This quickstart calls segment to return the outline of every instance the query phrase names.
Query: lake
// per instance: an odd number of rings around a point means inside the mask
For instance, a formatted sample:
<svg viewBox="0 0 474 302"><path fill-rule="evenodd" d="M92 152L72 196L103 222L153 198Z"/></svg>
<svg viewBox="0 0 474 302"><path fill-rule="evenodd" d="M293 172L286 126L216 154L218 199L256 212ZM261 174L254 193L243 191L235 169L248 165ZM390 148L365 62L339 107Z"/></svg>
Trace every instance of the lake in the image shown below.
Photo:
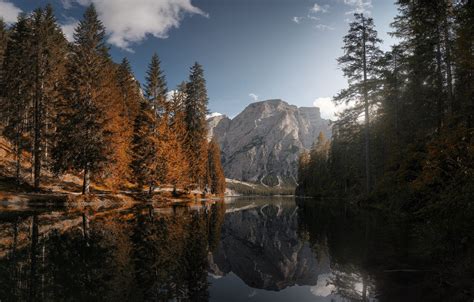
<svg viewBox="0 0 474 302"><path fill-rule="evenodd" d="M381 301L457 301L469 296L460 285L444 284L443 272L444 266L427 257L418 236L414 236L413 226L404 220L386 216L376 211L363 210L332 201L298 200L288 197L267 197L263 198L236 198L204 203L199 202L165 208L150 204L97 203L59 206L51 204L0 205L0 301L142 301Z"/></svg>

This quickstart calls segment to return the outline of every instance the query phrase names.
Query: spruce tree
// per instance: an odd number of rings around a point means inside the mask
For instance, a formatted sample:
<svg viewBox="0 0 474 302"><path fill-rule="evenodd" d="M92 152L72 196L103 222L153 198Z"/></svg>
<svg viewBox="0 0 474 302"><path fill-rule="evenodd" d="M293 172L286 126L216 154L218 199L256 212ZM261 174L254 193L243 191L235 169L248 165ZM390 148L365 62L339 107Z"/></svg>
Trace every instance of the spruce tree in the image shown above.
<svg viewBox="0 0 474 302"><path fill-rule="evenodd" d="M154 173L156 182L162 184L166 182L168 170L168 153L173 151L167 148L168 141L169 121L169 108L167 100L167 89L165 77L161 69L158 55L155 53L152 57L147 72L145 88L145 97L149 103L156 117L154 126L154 134L156 137L157 141L155 158L156 162L155 166L156 170Z"/></svg>
<svg viewBox="0 0 474 302"><path fill-rule="evenodd" d="M207 145L206 147L207 133L207 128L206 115L208 112L207 107L208 101L206 85L202 66L196 62L191 68L190 73L189 80L186 87L185 112L186 137L185 146L189 161L190 171L190 180L201 187L204 183L206 173Z"/></svg>
<svg viewBox="0 0 474 302"><path fill-rule="evenodd" d="M170 115L169 119L170 125L170 144L169 149L175 151L171 153L170 171L169 172L170 182L175 187L178 185L186 185L189 181L189 164L188 159L186 156L185 144L186 134L186 127L184 119L185 117L185 110L184 106L186 97L186 83L182 82L177 88L172 95L170 101Z"/></svg>
<svg viewBox="0 0 474 302"><path fill-rule="evenodd" d="M108 49L104 42L105 31L104 27L99 19L94 6L90 5L84 13L84 17L77 27L74 34L74 41L67 65L67 76L63 96L65 101L63 111L59 119L57 138L54 154L57 171L64 171L70 169L77 172L82 171L83 175L83 184L82 193L87 194L90 190L90 178L92 173L99 171L106 162L110 151L110 134L105 128L106 123L104 103L103 99L106 97L102 89L105 77L104 73L108 58Z"/></svg>
<svg viewBox="0 0 474 302"><path fill-rule="evenodd" d="M130 166L133 173L133 181L137 183L140 190L142 190L145 185L149 185L149 193L151 194L155 185L156 185L157 177L156 173L158 169L157 153L158 151L158 139L156 133L156 116L149 102L143 99L140 104L140 109L134 121L134 132L131 149L132 157L131 166Z"/></svg>
<svg viewBox="0 0 474 302"><path fill-rule="evenodd" d="M365 173L366 191L368 194L371 189L371 178L370 137L370 109L372 96L376 88L377 63L378 65L382 53L379 47L380 39L378 39L372 18L368 18L361 14L354 14L355 19L350 25L349 33L344 37L344 55L337 60L349 82L349 87L341 91L335 98L335 103L353 103L352 109L345 112L345 116L341 118L342 122L355 122L362 112L364 116Z"/></svg>
<svg viewBox="0 0 474 302"><path fill-rule="evenodd" d="M168 110L167 105L167 87L165 77L163 72L161 69L161 63L157 54L154 53L148 68L146 76L146 83L144 91L146 97L151 104L157 115L157 116L161 116L164 112Z"/></svg>
<svg viewBox="0 0 474 302"><path fill-rule="evenodd" d="M460 124L464 124L467 129L472 129L474 125L474 54L471 47L474 43L474 1L465 1L460 2L456 8L456 37L454 47L455 68L456 72L455 76L455 93L458 99L453 108L454 114Z"/></svg>
<svg viewBox="0 0 474 302"><path fill-rule="evenodd" d="M125 118L131 120L133 125L135 118L138 113L142 96L140 92L140 86L138 82L135 78L132 71L130 64L127 58L124 58L118 67L116 72L116 76L121 95L122 100L127 111Z"/></svg>
<svg viewBox="0 0 474 302"><path fill-rule="evenodd" d="M32 107L34 79L33 78L34 73L32 61L32 20L23 14L18 17L18 21L13 26L10 32L9 39L5 53L3 68L3 77L4 99L1 110L5 123L5 129L4 133L13 143L16 156L16 168L15 177L19 183L22 177L21 173L22 155L31 142L29 134L29 114Z"/></svg>
<svg viewBox="0 0 474 302"><path fill-rule="evenodd" d="M47 153L51 132L50 125L54 111L54 104L56 103L59 93L59 85L64 73L64 66L67 43L56 21L51 5L49 5L44 9L37 9L33 14L33 41L32 45L33 49L32 61L34 68L34 94L33 117L34 137L33 141L34 175L34 188L39 190L43 160Z"/></svg>

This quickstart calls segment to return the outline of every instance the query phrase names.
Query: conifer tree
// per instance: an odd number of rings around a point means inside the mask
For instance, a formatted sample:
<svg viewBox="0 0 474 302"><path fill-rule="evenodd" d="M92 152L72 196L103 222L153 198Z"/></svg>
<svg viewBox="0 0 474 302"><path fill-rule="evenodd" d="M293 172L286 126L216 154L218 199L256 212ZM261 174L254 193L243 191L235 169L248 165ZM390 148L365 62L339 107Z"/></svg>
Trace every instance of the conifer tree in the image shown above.
<svg viewBox="0 0 474 302"><path fill-rule="evenodd" d="M189 79L186 89L185 114L186 135L185 146L189 161L190 169L190 177L192 181L200 187L204 184L206 175L207 149L206 143L207 137L207 126L206 119L208 99L207 94L206 83L204 77L204 72L202 66L196 62L191 68Z"/></svg>
<svg viewBox="0 0 474 302"><path fill-rule="evenodd" d="M185 109L186 95L186 89L187 83L183 82L177 88L173 93L170 100L170 121L171 127L174 133L176 133L178 139L181 143L181 145L185 145L186 133L185 115L186 113Z"/></svg>
<svg viewBox="0 0 474 302"><path fill-rule="evenodd" d="M22 14L18 18L17 22L11 29L4 59L3 70L4 105L1 109L5 122L5 134L13 143L16 156L16 170L15 177L19 183L21 180L21 171L22 155L31 142L28 133L29 112L32 107L33 85L34 81L32 76L34 75L33 65L31 60L32 56L32 50L31 46L32 38L32 24L31 19Z"/></svg>
<svg viewBox="0 0 474 302"><path fill-rule="evenodd" d="M350 24L350 28L348 33L344 38L344 55L337 60L342 68L344 74L348 79L349 87L341 91L335 98L335 103L353 103L352 110L346 110L344 115L340 121L344 122L355 122L358 118L361 112L364 114L364 126L365 164L366 192L369 193L371 189L371 178L370 137L370 110L372 95L376 88L377 63L378 64L382 53L378 45L381 41L377 36L377 32L374 27L373 19L365 17L363 14L354 14L355 21Z"/></svg>
<svg viewBox="0 0 474 302"><path fill-rule="evenodd" d="M161 69L158 55L155 53L152 58L147 71L145 90L145 97L151 106L156 116L154 127L154 134L157 140L155 159L156 161L155 166L157 170L153 173L156 177L155 181L161 184L165 183L167 179L168 169L168 161L169 153L174 151L168 149L167 145L169 141L169 121L168 116L169 108L167 100L167 89L165 77Z"/></svg>
<svg viewBox="0 0 474 302"><path fill-rule="evenodd" d="M135 78L132 71L130 64L127 58L123 58L122 62L120 64L117 69L116 75L118 84L121 94L121 98L124 104L124 106L127 110L125 118L131 120L132 125L139 110L142 97L140 91L140 86L138 82Z"/></svg>
<svg viewBox="0 0 474 302"><path fill-rule="evenodd" d="M457 118L460 124L464 124L467 129L472 129L474 126L474 66L474 54L472 50L472 46L474 42L474 1L461 1L456 8L456 19L457 23L456 30L456 35L454 51L455 65L455 93L458 99L453 108L454 114Z"/></svg>
<svg viewBox="0 0 474 302"><path fill-rule="evenodd" d="M140 109L134 123L134 132L131 149L132 155L131 168L133 172L134 180L137 183L140 190L147 184L149 187L149 193L151 194L156 184L157 178L156 173L158 169L157 153L158 151L158 139L156 133L156 116L149 102L143 99L140 104Z"/></svg>
<svg viewBox="0 0 474 302"><path fill-rule="evenodd" d="M161 68L161 63L157 54L155 52L152 57L151 61L148 67L146 79L146 83L144 91L146 97L151 104L157 115L157 116L161 116L164 112L168 110L167 105L167 87L165 77Z"/></svg>
<svg viewBox="0 0 474 302"><path fill-rule="evenodd" d="M91 173L99 171L106 162L110 151L110 133L105 129L106 121L104 95L102 88L104 81L104 71L107 65L108 55L108 50L104 43L105 29L98 17L94 6L90 5L84 13L84 18L79 24L74 33L74 44L67 65L67 77L64 92L65 107L59 119L57 139L54 155L56 162L56 169L61 172L70 169L83 172L83 186L82 193L87 194L90 190L90 181Z"/></svg>
<svg viewBox="0 0 474 302"><path fill-rule="evenodd" d="M44 9L37 9L33 14L33 31L32 56L34 83L33 122L33 136L34 188L39 189L40 184L41 170L44 158L47 153L51 131L50 127L51 117L54 113L54 105L57 100L59 93L59 85L64 73L64 68L66 48L67 43L56 21L51 5L49 5Z"/></svg>

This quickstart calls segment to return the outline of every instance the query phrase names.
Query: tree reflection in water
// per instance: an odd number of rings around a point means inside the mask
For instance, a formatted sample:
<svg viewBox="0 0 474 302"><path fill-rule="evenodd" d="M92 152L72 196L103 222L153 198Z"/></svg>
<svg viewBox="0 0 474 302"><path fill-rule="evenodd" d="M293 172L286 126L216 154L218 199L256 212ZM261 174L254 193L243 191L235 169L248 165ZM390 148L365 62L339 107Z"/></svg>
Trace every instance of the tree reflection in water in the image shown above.
<svg viewBox="0 0 474 302"><path fill-rule="evenodd" d="M18 212L0 211L0 301L169 301L200 301L215 300L238 301L252 299L262 301L288 301L297 296L300 301L461 301L470 294L469 289L453 286L447 290L440 281L445 268L421 251L431 248L421 244L412 226L403 220L387 217L377 212L349 208L337 203L324 203L311 200L296 203L292 198L239 199L228 204L221 202L159 208L146 204L105 207L90 204L88 208L37 209Z"/></svg>
<svg viewBox="0 0 474 302"><path fill-rule="evenodd" d="M0 220L0 231L2 236L0 256L0 296L3 301L60 301L64 300L87 301L153 300L160 301L174 299L200 301L208 301L207 266L207 255L217 244L225 209L221 202L192 209L179 206L174 212L167 209L154 209L150 206L136 206L130 209L89 213L91 210L54 213L23 215L11 215Z"/></svg>

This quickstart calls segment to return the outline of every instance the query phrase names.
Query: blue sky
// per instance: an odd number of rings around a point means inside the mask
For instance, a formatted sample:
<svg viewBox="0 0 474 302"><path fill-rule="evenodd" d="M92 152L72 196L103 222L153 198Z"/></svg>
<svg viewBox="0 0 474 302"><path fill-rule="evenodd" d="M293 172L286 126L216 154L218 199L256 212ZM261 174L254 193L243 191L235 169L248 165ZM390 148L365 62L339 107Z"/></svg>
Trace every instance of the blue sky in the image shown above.
<svg viewBox="0 0 474 302"><path fill-rule="evenodd" d="M108 30L112 57L119 62L123 56L130 60L136 77L142 82L151 55L155 52L160 56L170 90L187 78L189 68L196 60L204 66L208 89L210 111L234 116L251 102L273 98L280 98L298 106L320 106L325 116L329 117L334 110L329 99L347 85L336 63L336 58L342 54L342 38L348 30L348 23L354 11L363 11L373 17L380 36L384 41L383 48L388 49L394 42L387 34L390 30L389 26L397 12L392 0L92 0L54 0L50 1L12 0L0 0L0 16L12 23L19 11L28 12L40 5L51 2L55 8L58 19L67 35L71 35L73 29L88 4L94 2L102 19Z"/></svg>

